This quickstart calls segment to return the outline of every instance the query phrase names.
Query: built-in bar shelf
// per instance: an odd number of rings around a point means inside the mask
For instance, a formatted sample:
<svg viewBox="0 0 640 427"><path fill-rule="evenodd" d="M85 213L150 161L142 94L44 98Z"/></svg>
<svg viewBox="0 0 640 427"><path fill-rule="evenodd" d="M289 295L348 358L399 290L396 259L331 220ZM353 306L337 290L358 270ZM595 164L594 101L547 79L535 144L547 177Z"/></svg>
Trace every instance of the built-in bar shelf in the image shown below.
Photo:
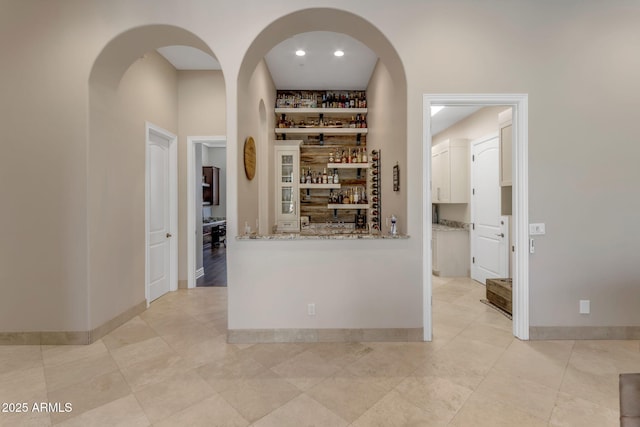
<svg viewBox="0 0 640 427"><path fill-rule="evenodd" d="M371 206L368 204L357 204L353 203L355 204L328 204L327 208L332 209L367 209Z"/></svg>
<svg viewBox="0 0 640 427"><path fill-rule="evenodd" d="M328 163L326 168L341 169L352 169L369 168L369 163Z"/></svg>
<svg viewBox="0 0 640 427"><path fill-rule="evenodd" d="M298 185L300 189L337 189L341 188L341 184L308 184L304 183L303 185L302 183Z"/></svg>
<svg viewBox="0 0 640 427"><path fill-rule="evenodd" d="M367 108L275 108L275 114L323 114L340 115L349 116L359 114L367 114Z"/></svg>
<svg viewBox="0 0 640 427"><path fill-rule="evenodd" d="M368 130L367 128L361 128L317 127L308 127L304 128L275 128L275 134L319 134L342 135L348 135L367 134Z"/></svg>

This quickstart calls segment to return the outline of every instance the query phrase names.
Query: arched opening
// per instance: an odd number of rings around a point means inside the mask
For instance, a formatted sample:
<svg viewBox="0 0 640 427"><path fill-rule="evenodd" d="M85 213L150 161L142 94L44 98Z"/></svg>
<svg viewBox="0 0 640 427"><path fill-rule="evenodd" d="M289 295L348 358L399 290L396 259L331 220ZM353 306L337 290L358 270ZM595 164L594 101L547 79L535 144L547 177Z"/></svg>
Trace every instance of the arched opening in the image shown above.
<svg viewBox="0 0 640 427"><path fill-rule="evenodd" d="M337 240L309 241L304 239L287 241L272 235L264 239L258 236L259 243L243 237L233 246L232 251L237 251L237 257L230 266L229 313L229 342L257 342L302 340L356 340L364 330L381 340L396 339L398 334L412 340L422 340L422 315L421 290L406 278L415 272L409 261L416 256L407 239ZM406 171L407 161L407 83L402 61L391 43L379 29L361 17L346 11L326 8L313 8L295 12L277 19L258 34L244 56L238 75L238 154L242 152L242 142L259 129L260 117L255 105L260 99L264 100L270 138L270 152L274 151L276 135L276 87L265 58L269 51L288 38L307 32L332 32L346 35L369 47L379 59L367 87L367 122L371 124L366 137L366 151L380 150L385 152L380 168L385 178L380 180L382 191L388 194L380 214L382 218L393 215L397 216L401 233L406 233L407 215L407 186L400 182L399 191L394 191L391 178L395 164ZM241 153L237 160L240 169L237 173L237 222L253 224L261 213L258 205L260 184L244 177ZM293 211L295 203L275 202L275 194L286 194L276 190L276 181L275 160L256 167L271 169L269 187L271 193L267 235L273 228L276 209Z"/></svg>
<svg viewBox="0 0 640 427"><path fill-rule="evenodd" d="M180 69L159 53L158 49L167 46L186 46L197 49L214 58L212 49L195 34L178 27L166 25L150 25L127 30L108 42L95 60L89 79L89 120L87 157L88 175L87 181L89 261L88 273L90 325L95 328L118 318L129 317L145 309L149 300L145 296L147 255L148 199L148 170L149 156L146 144L145 123L153 125L175 135L175 163L177 172L174 185L176 194L175 211L171 216L175 226L165 234L175 248L175 263L170 288L186 287L187 279L187 137L193 135L226 135L226 106L224 77L221 70L212 73Z"/></svg>
<svg viewBox="0 0 640 427"><path fill-rule="evenodd" d="M375 71L366 89L369 100L369 133L367 137L367 149L386 150L381 166L389 174L396 163L400 169L406 168L406 129L407 87L403 64L395 49L386 37L375 26L358 16L342 10L323 8L315 8L299 11L282 17L272 23L259 34L249 48L243 60L238 77L238 132L240 144L252 131L251 123L259 120L257 116L252 117L252 107L257 91L261 91L262 99L266 100L268 125L271 130L275 127L275 90L272 78L264 60L268 52L282 41L299 34L316 31L342 33L357 40L372 50L378 57ZM273 214L274 209L272 200L268 219L262 218L257 202L260 196L259 183L248 181L240 169L238 175L238 219L240 224L248 220L249 224L267 222L270 229L274 223ZM381 188L388 195L382 208L381 217L395 215L403 228L406 224L407 200L406 191L394 192L388 182L388 188Z"/></svg>

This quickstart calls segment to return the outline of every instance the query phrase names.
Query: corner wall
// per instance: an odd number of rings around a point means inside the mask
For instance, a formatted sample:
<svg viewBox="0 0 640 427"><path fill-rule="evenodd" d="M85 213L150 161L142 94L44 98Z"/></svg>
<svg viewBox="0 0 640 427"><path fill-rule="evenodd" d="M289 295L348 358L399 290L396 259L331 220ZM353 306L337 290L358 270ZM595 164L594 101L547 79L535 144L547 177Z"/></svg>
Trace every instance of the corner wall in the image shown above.
<svg viewBox="0 0 640 427"><path fill-rule="evenodd" d="M407 234L407 164L406 160L407 152L407 141L405 125L406 119L406 97L403 91L397 87L385 64L379 60L374 69L367 88L367 104L368 108L367 121L369 132L367 136L367 152L370 157L373 149L381 150L380 167L382 232L388 232L388 228L385 223L385 218L395 215L398 219L398 231L402 234ZM393 191L393 166L399 164L400 191Z"/></svg>
<svg viewBox="0 0 640 427"><path fill-rule="evenodd" d="M89 153L89 231L90 253L89 259L90 329L97 327L145 300L145 167L146 145L145 122L148 121L174 134L178 133L177 107L178 103L177 74L175 68L154 50L132 64L122 77L116 92L104 86L92 94L91 124L92 136Z"/></svg>
<svg viewBox="0 0 640 427"><path fill-rule="evenodd" d="M248 86L238 88L238 153L236 168L228 167L229 174L236 172L238 183L238 215L237 222L238 230L244 230L245 221L255 231L259 215L259 202L261 196L259 190L261 175L259 168L272 169L273 159L273 147L272 143L275 126L275 114L274 110L276 94L276 89L265 61L261 60L256 67L250 78ZM255 177L250 181L245 175L243 149L245 141L251 135L256 143L257 160ZM266 130L261 123L259 109L261 99L266 107ZM273 206L272 196L269 201L269 206ZM260 155L261 149L267 151L264 155ZM269 197L264 193L261 197ZM273 212L273 207L268 212ZM274 223L270 221L270 226Z"/></svg>

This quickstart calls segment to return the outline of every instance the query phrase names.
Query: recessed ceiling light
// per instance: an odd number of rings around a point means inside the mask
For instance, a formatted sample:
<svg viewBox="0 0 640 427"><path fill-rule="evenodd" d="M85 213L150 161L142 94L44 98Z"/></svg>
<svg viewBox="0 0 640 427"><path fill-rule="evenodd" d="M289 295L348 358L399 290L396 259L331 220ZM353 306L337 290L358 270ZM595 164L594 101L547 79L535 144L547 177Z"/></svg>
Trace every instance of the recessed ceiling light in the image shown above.
<svg viewBox="0 0 640 427"><path fill-rule="evenodd" d="M431 114L432 118L434 116L445 107L443 106L431 106Z"/></svg>
<svg viewBox="0 0 640 427"><path fill-rule="evenodd" d="M300 49L295 52L295 54L298 56L305 56L306 54L307 53L303 50Z"/></svg>
<svg viewBox="0 0 640 427"><path fill-rule="evenodd" d="M344 51L340 50L337 50L334 52L334 56L339 57L345 56L344 55Z"/></svg>

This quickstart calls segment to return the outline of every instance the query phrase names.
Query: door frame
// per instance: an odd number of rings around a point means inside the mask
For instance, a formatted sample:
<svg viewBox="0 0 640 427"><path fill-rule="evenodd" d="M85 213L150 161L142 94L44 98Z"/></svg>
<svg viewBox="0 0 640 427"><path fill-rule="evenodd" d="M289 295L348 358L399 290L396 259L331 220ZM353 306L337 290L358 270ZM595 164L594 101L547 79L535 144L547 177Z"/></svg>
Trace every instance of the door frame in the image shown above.
<svg viewBox="0 0 640 427"><path fill-rule="evenodd" d="M189 136L187 139L187 288L196 288L196 264L195 260L196 256L195 241L196 230L195 217L195 194L196 190L195 181L195 165L196 147L205 144L210 147L223 148L227 148L227 140L226 136Z"/></svg>
<svg viewBox="0 0 640 427"><path fill-rule="evenodd" d="M422 161L423 179L423 274L423 337L425 341L432 341L432 310L431 241L432 237L431 214L432 197L430 184L431 176L431 151L432 143L430 110L432 105L463 106L504 106L513 108L513 129L514 137L512 157L513 177L513 214L514 254L513 277L513 335L522 340L529 340L529 300L528 211L528 94L506 94L423 94L423 157Z"/></svg>
<svg viewBox="0 0 640 427"><path fill-rule="evenodd" d="M475 162L473 160L474 150L474 146L491 140L499 138L499 132L497 131L470 141L469 152L469 159L470 171L469 175L470 183L470 189L475 188L474 183L474 167ZM506 228L503 239L507 242L504 251L501 251L500 256L500 263L506 266L507 274L509 273L509 267L508 263L509 253L509 239L508 224L505 228L504 224L501 228L504 230ZM469 231L470 241L470 256L469 260L470 264L470 275L473 279L473 271L474 267L473 258L475 254L475 247L474 230L472 227ZM476 207L476 205L473 201L473 194L470 192L470 218L472 223L474 223ZM501 219L504 215L500 214ZM500 276L504 278L508 276ZM498 157L498 162L500 161Z"/></svg>
<svg viewBox="0 0 640 427"><path fill-rule="evenodd" d="M169 227L171 235L170 242L169 283L169 290L174 291L178 289L178 190L177 136L162 128L149 122L145 122L145 296L148 308L150 304L149 241L150 217L149 199L150 195L149 164L149 147L151 134L155 134L169 141L169 193L170 212Z"/></svg>

